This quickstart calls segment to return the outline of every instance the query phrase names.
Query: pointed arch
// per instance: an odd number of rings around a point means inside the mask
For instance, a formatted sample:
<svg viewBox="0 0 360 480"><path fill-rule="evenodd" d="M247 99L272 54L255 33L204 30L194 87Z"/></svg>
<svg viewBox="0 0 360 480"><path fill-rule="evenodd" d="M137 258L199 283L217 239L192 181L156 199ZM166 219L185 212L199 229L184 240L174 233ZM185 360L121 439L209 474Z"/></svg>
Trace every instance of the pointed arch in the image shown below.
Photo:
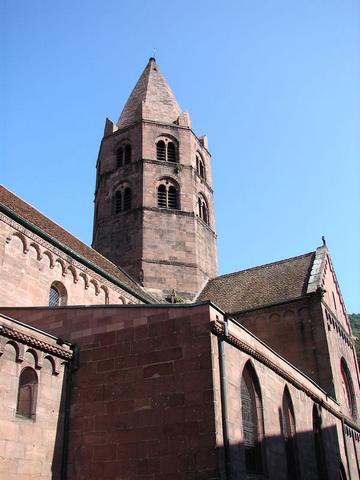
<svg viewBox="0 0 360 480"><path fill-rule="evenodd" d="M242 428L244 449L245 461L245 466L247 474L260 474L264 472L264 460L263 447L264 429L262 399L260 385L255 369L250 360L245 365L242 373L241 382L241 400Z"/></svg>
<svg viewBox="0 0 360 480"><path fill-rule="evenodd" d="M288 480L298 480L298 462L296 442L296 429L295 416L293 404L288 386L285 386L283 394L281 415L282 419L282 431L285 443L285 446Z"/></svg>
<svg viewBox="0 0 360 480"><path fill-rule="evenodd" d="M312 413L313 417L313 430L315 451L316 463L318 474L319 479L324 479L328 478L327 475L326 461L325 457L323 440L322 435L322 425L321 408L316 404L314 404Z"/></svg>
<svg viewBox="0 0 360 480"><path fill-rule="evenodd" d="M357 418L357 412L354 387L349 369L346 360L342 356L340 363L341 377L342 391L345 405L348 411L353 418Z"/></svg>

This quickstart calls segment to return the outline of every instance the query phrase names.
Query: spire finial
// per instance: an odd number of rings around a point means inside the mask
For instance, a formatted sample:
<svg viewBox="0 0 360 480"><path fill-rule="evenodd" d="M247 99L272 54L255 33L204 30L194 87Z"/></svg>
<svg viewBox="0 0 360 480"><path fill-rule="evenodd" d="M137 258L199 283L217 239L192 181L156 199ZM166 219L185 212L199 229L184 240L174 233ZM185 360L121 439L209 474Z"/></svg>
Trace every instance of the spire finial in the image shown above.
<svg viewBox="0 0 360 480"><path fill-rule="evenodd" d="M325 236L322 236L323 247L324 246L326 246L326 241Z"/></svg>

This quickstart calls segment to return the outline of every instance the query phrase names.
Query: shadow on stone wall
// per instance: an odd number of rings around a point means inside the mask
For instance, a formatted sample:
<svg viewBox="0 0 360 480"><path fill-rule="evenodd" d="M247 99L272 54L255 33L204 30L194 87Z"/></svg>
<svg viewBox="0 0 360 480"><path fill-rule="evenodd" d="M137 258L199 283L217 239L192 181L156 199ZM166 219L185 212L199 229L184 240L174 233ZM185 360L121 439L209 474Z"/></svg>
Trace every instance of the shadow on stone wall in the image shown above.
<svg viewBox="0 0 360 480"><path fill-rule="evenodd" d="M286 442L284 436L266 436L258 447L258 451L252 456L243 443L232 444L226 449L222 448L218 449L218 459L220 467L220 480L245 480L249 479L260 480L264 479L277 480L339 480L351 478L345 473L348 465L343 465L340 455L339 445L336 426L321 429L320 434L314 434L313 431L299 432ZM358 478L358 472L352 471L352 478Z"/></svg>

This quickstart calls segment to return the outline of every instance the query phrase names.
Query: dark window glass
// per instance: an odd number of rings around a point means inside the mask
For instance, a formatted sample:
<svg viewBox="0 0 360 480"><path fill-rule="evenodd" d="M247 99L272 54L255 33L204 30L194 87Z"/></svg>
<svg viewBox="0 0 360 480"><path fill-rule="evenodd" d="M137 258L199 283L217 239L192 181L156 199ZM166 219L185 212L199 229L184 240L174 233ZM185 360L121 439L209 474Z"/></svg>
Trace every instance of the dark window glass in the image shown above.
<svg viewBox="0 0 360 480"><path fill-rule="evenodd" d="M49 306L52 307L58 307L60 304L60 294L57 288L53 286L50 287L49 298Z"/></svg>
<svg viewBox="0 0 360 480"><path fill-rule="evenodd" d="M117 167L119 167L123 165L123 161L124 153L123 147L121 147L117 150L116 157L117 163Z"/></svg>
<svg viewBox="0 0 360 480"><path fill-rule="evenodd" d="M170 162L176 162L176 154L175 145L171 142L169 142L167 146L167 160Z"/></svg>
<svg viewBox="0 0 360 480"><path fill-rule="evenodd" d="M346 406L351 414L354 418L356 416L356 412L353 385L351 379L350 373L348 369L347 365L344 359L342 357L341 362L341 375L343 394L346 404Z"/></svg>
<svg viewBox="0 0 360 480"><path fill-rule="evenodd" d="M249 368L245 367L241 383L241 396L242 416L243 438L245 454L245 464L247 473L262 473L263 469L262 467L261 438L262 418L259 418L259 414L262 415L262 408L259 394L256 390L252 376L252 372Z"/></svg>
<svg viewBox="0 0 360 480"><path fill-rule="evenodd" d="M157 160L165 161L166 159L166 150L165 143L163 140L159 140L157 143Z"/></svg>
<svg viewBox="0 0 360 480"><path fill-rule="evenodd" d="M177 209L177 191L175 187L174 186L170 186L168 189L168 208L171 209Z"/></svg>
<svg viewBox="0 0 360 480"><path fill-rule="evenodd" d="M209 217L208 208L204 198L200 197L199 197L198 201L198 205L199 215L202 220L206 223L209 224Z"/></svg>
<svg viewBox="0 0 360 480"><path fill-rule="evenodd" d="M129 144L128 143L125 147L124 163L127 164L131 163L131 145Z"/></svg>
<svg viewBox="0 0 360 480"><path fill-rule="evenodd" d="M315 452L318 475L319 479L324 479L324 480L328 478L327 473L326 462L325 458L324 449L321 426L322 420L316 405L314 405L313 410L313 428L315 448Z"/></svg>
<svg viewBox="0 0 360 480"><path fill-rule="evenodd" d="M161 208L166 208L167 206L167 195L166 186L162 184L158 186L158 207Z"/></svg>
<svg viewBox="0 0 360 480"><path fill-rule="evenodd" d="M36 402L37 390L37 386L38 382L36 373L32 368L27 367L22 370L19 380L19 385L17 407L16 412L20 415L31 418L35 415Z"/></svg>
<svg viewBox="0 0 360 480"><path fill-rule="evenodd" d="M124 210L128 210L131 209L131 190L128 186L124 191L124 203L123 208Z"/></svg>
<svg viewBox="0 0 360 480"><path fill-rule="evenodd" d="M122 211L122 194L120 191L116 191L114 198L114 213L118 213Z"/></svg>
<svg viewBox="0 0 360 480"><path fill-rule="evenodd" d="M287 389L286 389L283 396L282 415L283 431L285 443L286 458L287 464L288 480L295 480L298 478L297 473L296 449L295 440L295 421L294 412L291 400L290 395Z"/></svg>

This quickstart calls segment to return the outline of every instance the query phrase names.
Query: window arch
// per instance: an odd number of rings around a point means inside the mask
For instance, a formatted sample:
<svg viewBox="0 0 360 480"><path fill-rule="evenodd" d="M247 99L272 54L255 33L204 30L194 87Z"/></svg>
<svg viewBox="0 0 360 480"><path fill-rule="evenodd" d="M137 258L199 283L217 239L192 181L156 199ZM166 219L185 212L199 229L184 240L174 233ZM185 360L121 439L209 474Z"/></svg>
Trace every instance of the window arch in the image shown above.
<svg viewBox="0 0 360 480"><path fill-rule="evenodd" d="M49 307L56 307L63 306L67 304L67 293L66 289L62 283L58 282L53 282L50 287L49 294L49 299L48 303Z"/></svg>
<svg viewBox="0 0 360 480"><path fill-rule="evenodd" d="M198 216L207 224L209 224L209 211L208 207L207 202L204 196L200 194L198 198Z"/></svg>
<svg viewBox="0 0 360 480"><path fill-rule="evenodd" d="M113 214L115 214L130 210L132 207L132 191L130 187L126 184L122 184L119 188L113 195L112 200L112 208Z"/></svg>
<svg viewBox="0 0 360 480"><path fill-rule="evenodd" d="M318 474L319 479L328 478L327 475L326 462L325 458L323 441L322 434L322 420L321 416L320 409L315 403L313 409L313 429L315 448L316 463Z"/></svg>
<svg viewBox="0 0 360 480"><path fill-rule="evenodd" d="M35 417L36 408L37 392L38 380L36 372L30 367L26 367L20 372L17 404L16 411L17 414L26 417L31 418Z"/></svg>
<svg viewBox="0 0 360 480"><path fill-rule="evenodd" d="M245 455L245 465L247 474L260 474L264 472L263 463L262 448L261 444L264 432L263 427L263 415L261 395L259 383L255 371L249 361L244 368L241 381L241 402L243 439Z"/></svg>
<svg viewBox="0 0 360 480"><path fill-rule="evenodd" d="M282 429L285 442L285 446L288 478L290 480L295 480L298 478L296 442L295 437L296 432L295 421L295 417L294 410L290 394L288 388L286 387L283 394L282 407Z"/></svg>
<svg viewBox="0 0 360 480"><path fill-rule="evenodd" d="M340 365L341 367L341 379L344 401L345 399L345 404L348 410L352 417L356 417L356 405L355 400L354 389L349 370L346 361L342 356Z"/></svg>
<svg viewBox="0 0 360 480"><path fill-rule="evenodd" d="M176 145L174 141L166 137L159 139L156 144L156 156L157 160L162 161L166 161L174 163L178 162L177 161L177 149Z"/></svg>
<svg viewBox="0 0 360 480"><path fill-rule="evenodd" d="M165 208L175 210L179 209L179 189L177 185L172 180L168 179L162 179L157 187L157 204L158 208Z"/></svg>
<svg viewBox="0 0 360 480"><path fill-rule="evenodd" d="M116 159L117 167L120 167L127 164L131 163L132 153L132 149L131 144L127 143L124 143L117 149L116 154Z"/></svg>
<svg viewBox="0 0 360 480"><path fill-rule="evenodd" d="M196 170L199 176L204 179L206 178L205 168L205 164L203 159L201 155L197 151L196 156Z"/></svg>

